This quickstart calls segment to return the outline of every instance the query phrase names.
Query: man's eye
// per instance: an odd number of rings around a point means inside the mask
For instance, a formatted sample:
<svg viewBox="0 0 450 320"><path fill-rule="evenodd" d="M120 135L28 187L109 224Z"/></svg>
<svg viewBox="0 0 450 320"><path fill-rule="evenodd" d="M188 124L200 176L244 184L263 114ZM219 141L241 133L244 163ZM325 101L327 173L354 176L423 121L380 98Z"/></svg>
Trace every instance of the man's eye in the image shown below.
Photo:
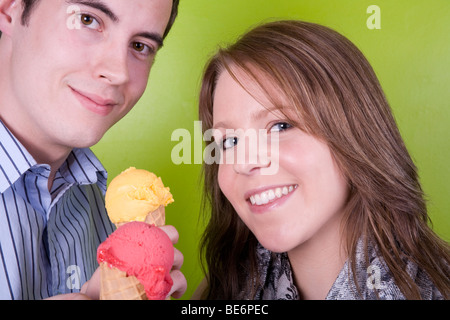
<svg viewBox="0 0 450 320"><path fill-rule="evenodd" d="M141 43L137 42L134 42L133 45L133 47L136 51L141 52L145 49L145 45Z"/></svg>
<svg viewBox="0 0 450 320"><path fill-rule="evenodd" d="M225 150L233 147L237 145L238 141L238 138L236 137L229 137L231 138L227 138L222 141L222 148Z"/></svg>
<svg viewBox="0 0 450 320"><path fill-rule="evenodd" d="M133 49L138 52L141 53L143 53L150 54L154 52L153 48L149 47L148 45L144 44L141 42L133 42Z"/></svg>
<svg viewBox="0 0 450 320"><path fill-rule="evenodd" d="M155 52L154 48L150 46L140 42L133 42L131 45L132 49L136 52L141 55L147 56L151 56L156 53Z"/></svg>
<svg viewBox="0 0 450 320"><path fill-rule="evenodd" d="M100 25L96 19L90 15L86 14L81 14L80 19L82 24L87 27L94 29L97 29Z"/></svg>

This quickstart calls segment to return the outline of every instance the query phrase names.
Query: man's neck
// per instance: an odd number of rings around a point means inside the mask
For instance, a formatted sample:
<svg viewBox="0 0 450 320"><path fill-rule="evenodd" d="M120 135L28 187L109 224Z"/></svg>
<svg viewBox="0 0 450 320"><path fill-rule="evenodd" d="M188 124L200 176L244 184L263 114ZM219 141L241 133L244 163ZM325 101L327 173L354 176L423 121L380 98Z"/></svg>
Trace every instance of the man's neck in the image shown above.
<svg viewBox="0 0 450 320"><path fill-rule="evenodd" d="M67 158L72 150L73 149L48 143L43 139L39 139L39 137L29 130L17 129L13 126L12 126L8 120L4 118L0 107L0 119L8 129L25 148L38 164L45 164L49 165L51 169L48 184L48 189L51 190L54 178L58 170Z"/></svg>
<svg viewBox="0 0 450 320"><path fill-rule="evenodd" d="M51 190L53 183L54 178L58 170L67 158L72 150L67 148L55 146L48 145L44 144L38 145L33 141L28 141L18 138L19 140L33 157L38 164L45 164L49 165L51 169L48 181L48 187L49 191Z"/></svg>

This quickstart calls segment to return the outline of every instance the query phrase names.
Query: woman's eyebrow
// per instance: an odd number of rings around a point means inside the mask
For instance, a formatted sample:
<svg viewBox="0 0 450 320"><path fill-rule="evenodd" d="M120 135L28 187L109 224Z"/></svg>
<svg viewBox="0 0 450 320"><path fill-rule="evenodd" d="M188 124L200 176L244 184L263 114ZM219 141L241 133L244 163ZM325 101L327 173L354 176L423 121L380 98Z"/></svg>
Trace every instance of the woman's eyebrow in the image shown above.
<svg viewBox="0 0 450 320"><path fill-rule="evenodd" d="M254 120L260 120L268 116L269 113L273 113L272 114L280 110L280 109L281 108L272 106L267 108L266 107L262 110L255 112L251 115L251 118Z"/></svg>
<svg viewBox="0 0 450 320"><path fill-rule="evenodd" d="M118 16L110 9L108 5L100 0L67 0L67 3L77 5L83 5L91 7L101 11L105 14L114 22L118 22L119 20Z"/></svg>

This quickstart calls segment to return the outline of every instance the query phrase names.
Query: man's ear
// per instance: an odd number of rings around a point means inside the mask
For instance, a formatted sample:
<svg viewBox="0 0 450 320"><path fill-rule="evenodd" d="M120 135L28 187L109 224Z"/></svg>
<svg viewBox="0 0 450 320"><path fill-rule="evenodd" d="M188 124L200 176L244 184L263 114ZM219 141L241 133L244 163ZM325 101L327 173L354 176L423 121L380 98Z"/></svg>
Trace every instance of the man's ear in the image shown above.
<svg viewBox="0 0 450 320"><path fill-rule="evenodd" d="M10 35L12 27L15 23L20 23L20 19L22 10L21 0L0 0L0 30L3 34Z"/></svg>

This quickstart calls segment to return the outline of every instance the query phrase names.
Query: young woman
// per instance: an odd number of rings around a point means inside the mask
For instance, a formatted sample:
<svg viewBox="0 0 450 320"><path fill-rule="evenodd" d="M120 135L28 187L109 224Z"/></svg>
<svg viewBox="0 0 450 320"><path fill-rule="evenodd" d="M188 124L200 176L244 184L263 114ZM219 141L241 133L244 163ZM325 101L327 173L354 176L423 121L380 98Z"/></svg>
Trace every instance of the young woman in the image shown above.
<svg viewBox="0 0 450 320"><path fill-rule="evenodd" d="M206 299L448 299L450 294L450 246L438 237L428 225L429 219L416 168L406 149L380 85L370 65L360 51L345 37L323 26L299 21L278 21L259 26L242 37L233 45L218 52L207 65L201 90L199 115L205 131L214 128L214 142L220 150L221 162L204 165L205 185L205 204L209 220L201 244L206 276L194 296ZM252 132L266 132L269 153L263 155L261 149L248 141Z"/></svg>

